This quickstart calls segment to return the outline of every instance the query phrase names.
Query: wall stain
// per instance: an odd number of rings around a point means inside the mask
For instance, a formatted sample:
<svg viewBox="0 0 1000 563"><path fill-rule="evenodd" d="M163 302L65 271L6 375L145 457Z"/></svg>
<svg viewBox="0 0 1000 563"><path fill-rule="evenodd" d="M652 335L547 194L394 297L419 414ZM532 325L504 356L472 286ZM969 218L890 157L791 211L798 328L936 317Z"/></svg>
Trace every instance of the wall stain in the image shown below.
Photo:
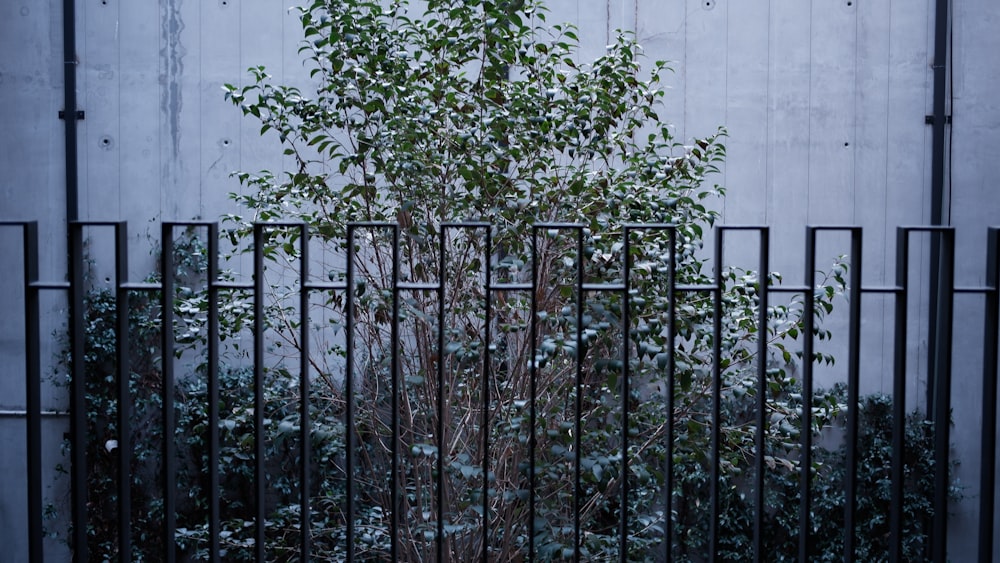
<svg viewBox="0 0 1000 563"><path fill-rule="evenodd" d="M178 158L180 142L180 114L182 107L181 79L184 68L183 59L187 52L181 41L181 33L185 27L180 11L181 0L161 0L161 48L160 52L163 83L161 94L161 111L165 119L170 137L174 160Z"/></svg>

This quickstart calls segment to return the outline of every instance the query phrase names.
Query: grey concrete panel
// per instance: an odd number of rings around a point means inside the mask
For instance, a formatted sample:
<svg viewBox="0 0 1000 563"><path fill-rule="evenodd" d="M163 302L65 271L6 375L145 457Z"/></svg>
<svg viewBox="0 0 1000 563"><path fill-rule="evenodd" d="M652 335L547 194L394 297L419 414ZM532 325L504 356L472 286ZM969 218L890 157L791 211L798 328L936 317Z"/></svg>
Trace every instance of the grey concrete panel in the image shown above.
<svg viewBox="0 0 1000 563"><path fill-rule="evenodd" d="M727 170L730 166L741 173L726 176L727 195L723 209L727 222L762 224L766 221L766 192L767 134L769 79L769 14L767 2L758 0L747 2L722 2L717 9L726 12L727 23L725 35L720 34L717 40L724 43L728 53L725 70L726 97L725 118L730 137L727 146Z"/></svg>
<svg viewBox="0 0 1000 563"><path fill-rule="evenodd" d="M80 60L77 76L79 91L79 104L85 109L88 118L79 124L80 144L78 152L80 161L80 219L113 220L123 216L121 205L119 152L116 141L119 136L121 114L120 109L118 30L121 24L118 12L118 3L87 2L80 6L77 50Z"/></svg>
<svg viewBox="0 0 1000 563"><path fill-rule="evenodd" d="M685 139L684 114L684 92L678 75L682 62L685 58L685 2L638 2L636 8L638 12L636 32L637 39L644 48L644 52L650 61L662 60L667 62L671 71L664 72L661 77L664 87L663 106L660 112L661 119L671 126L671 133L679 140Z"/></svg>
<svg viewBox="0 0 1000 563"><path fill-rule="evenodd" d="M810 84L809 77L811 26L809 5L795 0L780 0L773 3L770 12L767 92L769 97L766 127L768 136L765 154L767 171L767 190L764 220L772 226L774 239L786 245L787 251L776 256L775 270L797 275L804 251L803 228L808 209L809 195L809 168L805 165L809 158L810 136L809 118Z"/></svg>
<svg viewBox="0 0 1000 563"><path fill-rule="evenodd" d="M809 178L809 204L807 221L811 223L851 224L855 221L852 204L854 193L854 179L855 77L857 12L855 3L848 6L846 2L813 2L811 6L810 79L810 148L808 164Z"/></svg>
<svg viewBox="0 0 1000 563"><path fill-rule="evenodd" d="M956 2L953 9L952 72L950 84L953 88L951 106L946 112L952 114L952 125L949 137L947 183L950 193L950 206L946 209L948 221L958 227L956 264L958 284L979 285L986 279L982 263L986 247L986 226L1000 224L1000 192L997 187L1000 169L1000 105L995 94L1000 85L996 54L1000 51L1000 38L996 32L1000 17L1000 7L993 1ZM979 443L978 428L982 421L980 371L982 351L980 315L960 313L955 326L956 362L954 366L953 405L963 405L955 409L954 449L960 459L974 460ZM956 539L950 543L952 560L973 560L976 556L972 549L978 522L979 470L977 463L964 462L958 469L958 476L966 487L965 494L971 500L955 506L952 527ZM967 300L961 311L980 311L982 300ZM1000 560L1000 545L994 545L993 560ZM996 523L994 537L1000 537L1000 522Z"/></svg>
<svg viewBox="0 0 1000 563"><path fill-rule="evenodd" d="M227 84L238 84L246 70L240 58L240 41L239 26L233 24L239 19L239 10L227 1L225 5L221 2L204 2L200 4L201 14L200 39L203 51L212 55L200 57L201 84L199 94L200 128L198 141L200 153L198 181L201 187L202 212L208 218L214 218L218 213L239 211L227 195L239 190L238 182L229 175L238 168L240 153L240 131L243 126L251 127L250 123L245 121L239 109L224 99L222 85Z"/></svg>
<svg viewBox="0 0 1000 563"><path fill-rule="evenodd" d="M552 0L548 22L569 21L579 26L583 62L603 54L614 28L635 29L650 59L675 60L662 113L682 141L729 126L729 158L719 182L729 187L725 221L771 224L774 266L793 284L800 280L803 226L808 222L856 223L865 227L865 284L893 283L895 226L929 220L930 128L923 119L931 110L932 3L770 0ZM277 82L305 85L308 80L296 54L300 28L289 0L164 0L158 3L78 2L79 93L88 118L80 124L81 189L84 218L130 220L133 246L131 278L142 278L154 265L147 249L159 219L213 218L235 209L226 194L242 189L228 172L286 168L276 135L258 136L259 125L222 100L221 83L247 83L247 66L265 64ZM44 279L62 279L65 268L63 122L54 117L62 105L61 25L58 2L37 4L24 1L0 5L0 124L11 132L0 151L0 218L39 218ZM959 228L959 282L970 286L981 282L985 227L1000 215L995 179L1000 176L1000 104L996 103L999 6L987 0L954 3L954 92L950 218ZM866 390L889 390L892 300L866 297L864 326ZM911 330L918 340L908 356L912 373L924 378L926 306L916 303ZM18 341L16 322L4 321L0 356L16 364ZM914 247L914 291L925 291L927 245L918 240ZM972 459L977 446L971 437L955 438L959 458ZM973 385L955 388L958 403L975 401ZM956 364L956 374L976 371L972 361ZM65 312L55 301L47 306L55 320ZM3 259L18 250L4 238ZM954 560L967 560L966 552L954 551ZM975 342L974 336L960 332L963 342ZM752 249L736 256L753 261ZM110 266L106 255L99 278ZM973 518L963 504L962 518ZM960 357L977 357L975 348Z"/></svg>
<svg viewBox="0 0 1000 563"><path fill-rule="evenodd" d="M25 419L5 417L0 419L0 444L3 444L6 455L0 456L0 473L4 478L5 486L0 488L0 542L3 546L2 561L19 562L28 560L27 488L25 457ZM57 470L57 466L67 463L61 452L61 437L68 428L65 418L44 418L42 424L43 443L42 460L43 471L42 476L43 502L52 509L53 518L45 520L46 538L43 545L45 562L67 562L72 559L66 544L67 530L66 516L69 506L69 495L65 476Z"/></svg>

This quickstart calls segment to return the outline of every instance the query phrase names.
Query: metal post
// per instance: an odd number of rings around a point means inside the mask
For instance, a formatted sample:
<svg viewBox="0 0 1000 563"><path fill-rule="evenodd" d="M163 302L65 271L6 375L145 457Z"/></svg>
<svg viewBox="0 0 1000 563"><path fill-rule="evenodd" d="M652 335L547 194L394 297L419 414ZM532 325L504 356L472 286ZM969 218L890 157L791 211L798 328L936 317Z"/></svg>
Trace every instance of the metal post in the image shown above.
<svg viewBox="0 0 1000 563"><path fill-rule="evenodd" d="M131 378L129 324L129 291L126 286L128 275L127 223L123 221L114 226L116 261L116 351L117 377L118 483L118 512L119 560L123 563L131 563L132 557L131 516L131 468L132 448L131 411L132 399L130 386Z"/></svg>

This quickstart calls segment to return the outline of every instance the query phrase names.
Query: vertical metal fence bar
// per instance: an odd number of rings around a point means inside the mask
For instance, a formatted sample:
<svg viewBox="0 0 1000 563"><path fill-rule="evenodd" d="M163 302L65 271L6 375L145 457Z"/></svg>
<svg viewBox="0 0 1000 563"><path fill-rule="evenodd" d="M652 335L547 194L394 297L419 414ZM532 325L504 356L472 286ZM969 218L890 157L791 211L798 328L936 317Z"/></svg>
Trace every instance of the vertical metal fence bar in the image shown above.
<svg viewBox="0 0 1000 563"><path fill-rule="evenodd" d="M304 562L309 561L311 556L311 519L310 504L311 484L310 480L311 454L310 403L309 312L309 229L307 224L301 224L300 229L300 289L299 297L300 317L299 349L300 371L300 477L300 560Z"/></svg>
<svg viewBox="0 0 1000 563"><path fill-rule="evenodd" d="M936 362L934 413L935 462L933 524L931 540L932 560L944 563L947 559L948 495L950 475L950 465L949 460L951 412L951 371L954 291L955 245L954 229L949 228L936 230L940 243L940 256L939 289L938 343L939 347Z"/></svg>
<svg viewBox="0 0 1000 563"><path fill-rule="evenodd" d="M630 379L631 374L629 349L631 344L630 334L631 320L631 280L630 276L631 262L631 229L626 225L623 235L624 239L623 281L621 326L622 336L622 366L621 389L622 413L620 434L621 448L621 472L619 539L619 560L623 563L627 562L628 552L628 449ZM582 247L582 229L579 233ZM582 262L582 253L577 261Z"/></svg>
<svg viewBox="0 0 1000 563"><path fill-rule="evenodd" d="M764 542L764 511L765 465L764 461L765 445L767 378L768 315L769 297L769 227L758 227L759 237L758 293L759 297L758 311L757 356L758 383L757 414L755 437L756 452L755 461L755 488L754 561L758 563L763 560Z"/></svg>
<svg viewBox="0 0 1000 563"><path fill-rule="evenodd" d="M41 436L41 372L40 349L40 290L33 285L38 281L38 249L37 222L23 223L23 240L25 319L25 360L26 429L28 524L29 532L28 551L30 561L43 561L43 516Z"/></svg>
<svg viewBox="0 0 1000 563"><path fill-rule="evenodd" d="M355 240L356 224L347 225L346 308L345 376L344 380L345 396L345 461L346 483L345 488L347 508L346 519L346 555L347 563L353 563L355 554L355 485L354 467L355 461L355 415L354 378L355 356L354 334L355 326L355 261L356 257Z"/></svg>
<svg viewBox="0 0 1000 563"><path fill-rule="evenodd" d="M851 236L851 263L849 296L848 393L845 492L844 562L851 563L855 562L855 519L857 508L858 443L860 368L860 346L862 279L862 232L859 227L850 228Z"/></svg>
<svg viewBox="0 0 1000 563"><path fill-rule="evenodd" d="M907 285L909 258L909 229L901 227L897 229L896 262L896 283L894 347L893 396L893 431L891 468L890 549L889 560L897 563L902 561L904 478L905 416L906 388L906 349L908 292Z"/></svg>
<svg viewBox="0 0 1000 563"><path fill-rule="evenodd" d="M485 305L482 398L482 434L483 448L482 469L483 475L482 508L482 563L489 563L489 522L490 510L489 495L490 473L489 469L490 463L489 449L490 419L489 413L490 405L490 376L492 365L492 339L491 326L493 315L492 294L491 290L493 271L492 261L493 253L493 244L492 229L489 224L485 224L485 248L484 257L485 279Z"/></svg>
<svg viewBox="0 0 1000 563"><path fill-rule="evenodd" d="M528 563L535 561L535 536L534 523L536 514L535 483L536 444L535 439L536 409L536 382L540 357L538 345L538 288L539 260L538 237L539 228L536 224L532 229L532 253L530 313L530 343L527 349L530 355L529 384L529 435L528 439L529 453L528 482L529 486L528 497L529 503L527 528L528 536Z"/></svg>
<svg viewBox="0 0 1000 563"><path fill-rule="evenodd" d="M988 238L985 281L986 289L985 298L983 360L981 451L979 525L979 561L990 561L993 556L993 539L995 516L995 493L997 400L998 336L1000 321L1000 248L1000 228L989 228Z"/></svg>
<svg viewBox="0 0 1000 563"><path fill-rule="evenodd" d="M442 226L439 235L439 282L437 291L438 301L438 330L437 334L438 344L437 348L438 358L437 374L438 378L437 389L437 420L436 437L438 442L436 466L437 473L436 477L437 531L436 555L438 563L442 563L444 559L445 538L444 533L444 504L445 500L444 489L444 459L447 442L445 438L445 408L444 404L445 396L445 329L444 331L446 309L445 305L446 255L446 228Z"/></svg>
<svg viewBox="0 0 1000 563"><path fill-rule="evenodd" d="M390 526L390 560L399 561L399 536L401 516L401 501L399 489L400 471L399 461L400 423L399 413L400 405L399 397L400 393L400 317L400 231L397 223L392 230L392 310L390 322L391 420L391 438L390 453L391 457Z"/></svg>
<svg viewBox="0 0 1000 563"><path fill-rule="evenodd" d="M210 223L208 227L207 240L208 326L207 344L208 364L207 376L208 414L208 483L209 493L208 498L209 520L209 560L215 562L220 560L220 524L221 518L219 485L220 487L219 468L220 445L219 426L219 300L218 276L219 236L217 223Z"/></svg>
<svg viewBox="0 0 1000 563"><path fill-rule="evenodd" d="M676 227L671 225L668 229L668 258L669 262L668 269L669 278L667 292L668 311L667 334L666 339L669 349L667 357L667 414L667 449L665 473L666 500L665 505L665 535L666 553L665 561L672 562L673 530L673 498L674 474L673 458L675 429L673 419L675 404L675 380L676 376L675 351L677 298L676 261Z"/></svg>
<svg viewBox="0 0 1000 563"><path fill-rule="evenodd" d="M131 371L129 349L129 291L126 287L128 274L127 245L127 223L121 222L114 226L115 241L116 299L116 349L117 379L118 479L118 511L119 560L125 563L131 561L131 455L132 451L131 436L131 396L130 387Z"/></svg>
<svg viewBox="0 0 1000 563"><path fill-rule="evenodd" d="M89 561L88 537L87 530L88 476L86 447L87 443L85 345L84 274L83 224L73 220L70 224L70 251L69 268L71 284L70 309L70 328L71 380L70 399L71 421L71 475L72 547L74 562L83 563Z"/></svg>
<svg viewBox="0 0 1000 563"><path fill-rule="evenodd" d="M580 513L582 509L583 491L581 484L582 474L582 441L581 437L582 427L583 363L583 328L584 308L585 304L583 286L585 278L583 243L583 233L582 228L578 233L577 256L576 305L576 324L575 373L574 390L575 394L574 407L574 465L573 469L574 481L573 497L574 505L573 528L574 539L573 558L574 563L579 563L581 556L581 546L582 538Z"/></svg>
<svg viewBox="0 0 1000 563"><path fill-rule="evenodd" d="M712 295L713 304L712 375L713 380L712 391L711 433L710 502L709 545L708 561L716 561L718 557L719 542L720 492L720 484L721 398L721 343L722 321L723 251L725 228L716 227L716 238L714 252L715 268Z"/></svg>
<svg viewBox="0 0 1000 563"><path fill-rule="evenodd" d="M812 406L814 359L815 297L816 248L817 230L813 227L806 227L806 249L804 274L803 317L802 409L800 471L799 542L799 562L805 563L809 562L810 540L810 521L812 504L811 485L812 451Z"/></svg>
<svg viewBox="0 0 1000 563"><path fill-rule="evenodd" d="M255 560L259 562L266 561L266 517L265 448L264 417L266 406L264 391L264 333L265 329L264 312L265 287L264 280L264 224L254 224L253 235L254 240L253 259L254 274L253 281L253 306L254 310L253 323L253 363L254 415L253 419L254 429L254 460Z"/></svg>
<svg viewBox="0 0 1000 563"><path fill-rule="evenodd" d="M165 558L169 563L176 560L175 540L176 520L176 461L174 431L176 425L174 407L174 390L175 386L174 363L174 288L173 223L163 222L161 226L161 254L160 258L161 280L160 302L161 316L161 350L163 447L162 451L164 472L163 476L164 540Z"/></svg>

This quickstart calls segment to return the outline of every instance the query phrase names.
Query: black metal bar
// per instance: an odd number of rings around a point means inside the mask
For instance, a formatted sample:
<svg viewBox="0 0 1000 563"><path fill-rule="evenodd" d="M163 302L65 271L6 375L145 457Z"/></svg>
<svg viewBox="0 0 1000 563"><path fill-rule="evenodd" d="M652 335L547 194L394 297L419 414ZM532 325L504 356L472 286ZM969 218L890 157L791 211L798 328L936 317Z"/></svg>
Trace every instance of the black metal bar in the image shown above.
<svg viewBox="0 0 1000 563"><path fill-rule="evenodd" d="M66 219L68 223L77 221L79 213L79 179L78 134L77 119L83 119L83 112L77 109L77 68L79 63L76 51L76 0L63 0L62 4L63 106L63 115L65 126L64 150L66 211Z"/></svg>
<svg viewBox="0 0 1000 563"><path fill-rule="evenodd" d="M311 291L342 291L347 289L346 285L342 283L322 283L313 282L307 283L304 287Z"/></svg>
<svg viewBox="0 0 1000 563"><path fill-rule="evenodd" d="M401 281L398 285L400 290L415 291L438 291L440 288L440 284L436 283L406 282Z"/></svg>
<svg viewBox="0 0 1000 563"><path fill-rule="evenodd" d="M802 294L813 289L808 286L782 285L780 286L776 286L770 287L769 292L773 294L783 294L787 293L796 294Z"/></svg>
<svg viewBox="0 0 1000 563"><path fill-rule="evenodd" d="M28 413L27 409L19 409L15 410L5 409L0 409L0 418L28 418ZM44 418L66 418L70 416L69 411L43 410L38 414Z"/></svg>
<svg viewBox="0 0 1000 563"><path fill-rule="evenodd" d="M908 278L909 229L901 227L897 229L896 268L896 284L901 290L895 294L895 315L893 390L893 429L891 471L890 532L890 552L889 560L898 563L902 561L904 481L905 414L906 390L906 353Z"/></svg>
<svg viewBox="0 0 1000 563"><path fill-rule="evenodd" d="M674 289L678 292L686 293L707 292L714 292L717 286L711 285L677 285Z"/></svg>
<svg viewBox="0 0 1000 563"><path fill-rule="evenodd" d="M490 431L490 374L492 370L492 335L491 326L493 318L492 289L493 266L492 262L493 252L493 238L492 228L488 223L482 227L486 230L484 257L485 279L485 297L484 340L482 394L482 429L483 451L482 465L483 479L482 504L482 563L488 563L490 554L489 529L490 505L489 501L490 479L490 443L489 439Z"/></svg>
<svg viewBox="0 0 1000 563"><path fill-rule="evenodd" d="M675 427L674 422L676 371L675 359L676 349L675 343L676 335L677 286L676 273L676 227L671 225L668 229L668 257L669 261L668 272L669 277L667 291L668 313L668 321L666 341L669 348L667 359L667 448L665 476L666 499L665 504L666 554L665 561L670 562L672 558L673 535L673 501L674 469L673 460Z"/></svg>
<svg viewBox="0 0 1000 563"><path fill-rule="evenodd" d="M905 288L896 286L864 286L861 291L866 294L887 294L898 295L905 291Z"/></svg>
<svg viewBox="0 0 1000 563"><path fill-rule="evenodd" d="M67 290L71 289L71 284L68 282L40 282L36 281L31 283L30 287L40 290Z"/></svg>
<svg viewBox="0 0 1000 563"><path fill-rule="evenodd" d="M992 290L992 288L986 287L979 287L957 286L953 288L953 294L981 294L985 295L989 294Z"/></svg>
<svg viewBox="0 0 1000 563"><path fill-rule="evenodd" d="M253 283L248 283L230 282L218 280L212 284L215 289L243 290L248 291L252 291L254 287Z"/></svg>
<svg viewBox="0 0 1000 563"><path fill-rule="evenodd" d="M621 563L625 563L628 557L628 449L630 378L631 374L629 349L630 349L631 306L632 302L630 293L631 285L630 271L631 265L631 230L630 226L625 226L623 231L624 245L622 300L621 329L622 333L622 366L621 389L622 413L620 433L621 451L619 530L619 559ZM577 261L583 263L582 242L582 229L578 235L580 239L580 250Z"/></svg>
<svg viewBox="0 0 1000 563"><path fill-rule="evenodd" d="M253 418L254 430L254 461L255 561L266 562L266 507L265 446L264 417L266 406L264 391L264 333L265 329L264 312L265 287L264 280L264 230L266 225L258 223L254 225L253 232L254 243L253 256L254 275L253 318L253 364L254 414Z"/></svg>
<svg viewBox="0 0 1000 563"><path fill-rule="evenodd" d="M347 287L346 310L345 375L344 383L345 395L345 461L346 483L345 488L347 508L346 513L346 555L347 563L353 563L355 554L355 484L354 466L355 462L355 408L354 385L355 349L353 332L355 325L355 297L357 289L355 285L355 262L356 258L355 233L359 225L350 222L347 227L347 250L346 279Z"/></svg>
<svg viewBox="0 0 1000 563"><path fill-rule="evenodd" d="M120 288L132 292L151 292L160 291L162 288L161 284L157 283L135 282L126 282L121 284Z"/></svg>
<svg viewBox="0 0 1000 563"><path fill-rule="evenodd" d="M862 283L862 232L860 228L851 228L851 264L849 298L848 394L845 493L844 563L852 563L856 559L855 519L857 511L858 439L859 425L860 347Z"/></svg>
<svg viewBox="0 0 1000 563"><path fill-rule="evenodd" d="M85 340L84 275L83 224L76 222L70 222L70 252L69 269L71 286L70 295L70 337L71 371L70 410L72 414L70 430L71 436L71 482L72 540L73 560L78 563L84 563L89 560L88 537L87 532L88 472L86 460L87 432L85 352Z"/></svg>
<svg viewBox="0 0 1000 563"><path fill-rule="evenodd" d="M127 283L128 274L127 245L127 227L125 221L115 225L116 321L117 413L118 445L118 512L119 560L125 563L132 560L131 514L131 457L132 452L131 427L131 396L130 387L131 371L129 349L129 291L122 286Z"/></svg>
<svg viewBox="0 0 1000 563"><path fill-rule="evenodd" d="M946 119L946 111L949 21L950 0L935 0L934 50L932 64L933 77L931 171L931 184L930 219L933 226L945 225L946 182L945 171L945 128L950 125L950 119ZM942 238L938 231L932 231L929 266L928 341L928 365L927 414L935 412L936 368L941 365L942 346L946 345L939 331L941 320L940 288L944 282L939 275L942 264Z"/></svg>
<svg viewBox="0 0 1000 563"><path fill-rule="evenodd" d="M529 502L527 530L528 536L528 563L533 563L535 559L535 527L536 507L535 490L536 438L535 434L536 414L536 382L540 358L538 344L538 285L539 263L538 232L541 226L535 225L532 230L532 267L531 271L532 279L530 314L530 342L528 349L531 356L529 375L529 435L528 439L529 453L528 498Z"/></svg>
<svg viewBox="0 0 1000 563"><path fill-rule="evenodd" d="M220 561L221 555L220 537L221 525L219 461L220 453L219 414L219 370L220 366L219 349L220 345L219 332L220 325L219 312L219 295L220 285L218 281L219 234L217 223L208 224L207 243L208 316L207 321L208 336L207 349L208 359L207 386L208 404L207 408L208 420L208 480L209 496L208 500L209 516L209 560L213 562Z"/></svg>
<svg viewBox="0 0 1000 563"><path fill-rule="evenodd" d="M812 457L812 401L814 362L815 298L816 247L817 233L815 228L807 227L806 236L804 279L809 289L804 292L803 317L802 407L800 473L799 540L799 562L805 563L809 562L810 540L810 519L812 506L811 483ZM853 411L853 406L848 408Z"/></svg>
<svg viewBox="0 0 1000 563"><path fill-rule="evenodd" d="M391 384L391 431L392 435L391 448L390 535L390 560L399 561L399 536L402 504L399 489L400 470L399 463L400 421L399 415L400 373L400 284L400 231L397 223L392 230L392 284L392 307L390 344L391 348L390 358Z"/></svg>
<svg viewBox="0 0 1000 563"><path fill-rule="evenodd" d="M982 410L979 527L979 561L990 561L993 556L993 539L995 516L996 472L996 452L998 337L1000 330L1000 251L1000 228L989 228L985 278L988 289L985 298L983 361Z"/></svg>
<svg viewBox="0 0 1000 563"><path fill-rule="evenodd" d="M583 365L583 321L585 304L583 287L585 279L584 256L583 242L582 237L583 233L582 228L578 233L577 256L576 304L576 320L575 375L574 388L575 392L574 419L574 468L574 489L573 500L574 504L573 529L574 538L573 551L573 563L579 563L581 556L582 535L581 528L581 516L583 496L584 492L581 485L582 473L582 425ZM625 237L628 241L627 231Z"/></svg>
<svg viewBox="0 0 1000 563"><path fill-rule="evenodd" d="M160 302L161 314L161 349L163 450L163 471L164 545L166 561L171 562L176 560L175 534L176 530L176 460L174 434L176 423L174 404L175 377L174 370L174 288L173 223L163 222L161 226L161 254L160 258L161 280Z"/></svg>
<svg viewBox="0 0 1000 563"><path fill-rule="evenodd" d="M755 435L756 454L755 459L755 491L754 560L758 563L764 559L764 524L765 506L764 502L765 474L766 467L764 463L767 395L767 363L769 284L769 227L760 227L759 235L758 295L757 366L758 373L757 406L757 415ZM809 434L809 427L804 427L803 434Z"/></svg>
<svg viewBox="0 0 1000 563"><path fill-rule="evenodd" d="M604 283L583 283L581 289L584 291L604 291L608 292L623 291L627 288L625 284Z"/></svg>
<svg viewBox="0 0 1000 563"><path fill-rule="evenodd" d="M309 302L310 292L308 287L309 269L309 242L310 234L308 225L302 224L300 228L300 282L299 295L300 321L299 348L300 372L299 391L300 401L300 561L309 561L311 557L311 541L312 537L310 504L311 486L310 474L311 464L310 386L309 327Z"/></svg>
<svg viewBox="0 0 1000 563"><path fill-rule="evenodd" d="M721 348L722 320L723 252L725 229L716 226L716 239L714 251L714 279L715 285L712 289L713 307L712 370L713 383L712 388L711 434L710 501L709 546L708 561L718 561L720 502L720 486L721 396Z"/></svg>
<svg viewBox="0 0 1000 563"><path fill-rule="evenodd" d="M38 226L36 221L23 223L24 298L25 346L25 359L26 431L28 523L29 534L28 541L29 561L43 561L43 516L41 436L41 381L40 326L40 300L39 289L32 287L38 279Z"/></svg>
<svg viewBox="0 0 1000 563"><path fill-rule="evenodd" d="M445 302L446 258L447 230L443 225L439 234L439 276L437 292L438 300L438 328L437 337L438 341L437 390L437 427L436 431L438 444L436 464L437 473L436 477L437 533L436 553L438 563L443 563L445 547L444 524L445 511L444 478L444 461L447 445L444 420L445 416L445 371L444 367L446 362L445 351L445 319L446 309Z"/></svg>
<svg viewBox="0 0 1000 563"><path fill-rule="evenodd" d="M955 259L954 261L955 243L954 230L949 228L936 231L940 241L939 299L938 336L934 386L934 425L935 453L934 500L931 548L933 561L943 562L947 560L948 498L950 475L951 378L953 315L954 293L953 294Z"/></svg>
<svg viewBox="0 0 1000 563"><path fill-rule="evenodd" d="M499 283L491 285L491 291L523 291L532 290L533 288L532 284L522 283Z"/></svg>

